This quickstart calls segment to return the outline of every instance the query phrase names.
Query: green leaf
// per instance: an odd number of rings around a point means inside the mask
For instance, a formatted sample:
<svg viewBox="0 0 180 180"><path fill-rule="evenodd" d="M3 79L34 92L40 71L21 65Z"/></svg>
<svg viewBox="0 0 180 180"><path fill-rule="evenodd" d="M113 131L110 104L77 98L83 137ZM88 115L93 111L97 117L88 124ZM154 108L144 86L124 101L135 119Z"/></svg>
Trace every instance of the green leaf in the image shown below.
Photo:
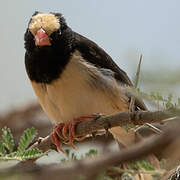
<svg viewBox="0 0 180 180"><path fill-rule="evenodd" d="M127 164L128 169L133 169L137 170L139 168L136 161L131 161L131 162Z"/></svg>
<svg viewBox="0 0 180 180"><path fill-rule="evenodd" d="M1 157L0 155L0 160L5 160L3 161L10 160L15 160L22 161L22 158L18 156L17 157L17 152L12 152L10 153L5 155Z"/></svg>
<svg viewBox="0 0 180 180"><path fill-rule="evenodd" d="M138 166L141 167L146 170L151 171L155 170L155 169L152 165L151 163L146 160L141 160L143 161L137 161Z"/></svg>
<svg viewBox="0 0 180 180"><path fill-rule="evenodd" d="M37 149L31 149L26 151L21 155L18 155L17 152L13 152L4 156L0 156L0 160L13 160L24 161L30 159L38 158L46 154L47 153L41 153L43 152Z"/></svg>
<svg viewBox="0 0 180 180"><path fill-rule="evenodd" d="M127 173L123 173L121 177L122 180L135 180L135 177L131 174Z"/></svg>
<svg viewBox="0 0 180 180"><path fill-rule="evenodd" d="M70 155L70 150L68 149L66 149L64 150L67 157L71 156Z"/></svg>
<svg viewBox="0 0 180 180"><path fill-rule="evenodd" d="M180 98L178 98L178 106L180 106Z"/></svg>
<svg viewBox="0 0 180 180"><path fill-rule="evenodd" d="M98 154L98 150L94 149L90 149L89 152L88 152L84 155L87 157L94 156Z"/></svg>
<svg viewBox="0 0 180 180"><path fill-rule="evenodd" d="M14 148L14 141L13 136L10 129L6 127L5 126L2 130L2 141L4 145L9 151L10 152L12 152Z"/></svg>
<svg viewBox="0 0 180 180"><path fill-rule="evenodd" d="M145 160L135 161L131 161L131 162L127 164L128 169L136 169L134 170L142 169L143 167L144 170L151 171L155 170L155 169L152 165L148 160L144 159Z"/></svg>
<svg viewBox="0 0 180 180"><path fill-rule="evenodd" d="M0 139L0 156L4 156L6 153L5 147L2 141Z"/></svg>
<svg viewBox="0 0 180 180"><path fill-rule="evenodd" d="M25 130L23 136L22 135L18 146L17 152L18 156L23 154L26 149L35 137L36 135L36 130L33 128Z"/></svg>
<svg viewBox="0 0 180 180"><path fill-rule="evenodd" d="M73 152L71 155L71 160L77 160L78 159L75 153Z"/></svg>
<svg viewBox="0 0 180 180"><path fill-rule="evenodd" d="M23 161L29 159L37 158L42 156L46 154L47 153L43 153L41 150L37 149L30 149L26 150L26 149L32 141L34 138L36 134L36 130L33 128L25 130L23 136L21 136L17 152L13 152L14 146L14 142L13 137L9 128L5 127L2 130L2 140L0 140L0 160L4 160L5 161L10 160L14 160ZM8 153L7 151L8 149Z"/></svg>
<svg viewBox="0 0 180 180"><path fill-rule="evenodd" d="M6 155L5 158L7 160L17 160L22 161L22 158L18 156L17 157L17 152L11 152L11 153Z"/></svg>
<svg viewBox="0 0 180 180"><path fill-rule="evenodd" d="M23 161L24 160L37 158L43 156L44 154L42 151L36 148L34 149L30 149L24 152L22 156Z"/></svg>

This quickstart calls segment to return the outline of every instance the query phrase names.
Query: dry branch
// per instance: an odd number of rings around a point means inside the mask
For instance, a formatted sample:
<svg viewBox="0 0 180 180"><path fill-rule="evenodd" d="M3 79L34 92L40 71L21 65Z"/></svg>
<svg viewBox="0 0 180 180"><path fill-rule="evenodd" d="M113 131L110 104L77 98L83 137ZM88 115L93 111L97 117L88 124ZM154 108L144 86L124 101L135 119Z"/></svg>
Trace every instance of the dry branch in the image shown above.
<svg viewBox="0 0 180 180"><path fill-rule="evenodd" d="M141 54L139 62L137 69L137 71L135 77L134 84L134 88L137 88L138 87L139 79L140 72L142 60L142 54ZM134 107L135 101L135 97L133 96L132 95L129 108L130 112L134 112L135 110L135 105Z"/></svg>
<svg viewBox="0 0 180 180"><path fill-rule="evenodd" d="M167 112L168 111L156 111L152 112L148 111L138 111L134 112L123 112L112 115L106 116L101 116L92 120L90 120L86 122L79 123L76 128L76 134L77 136L81 136L86 134L90 134L98 130L105 129L107 129L118 126L125 126L130 124L139 125L144 125L145 123L149 123L160 122L163 120L173 116L172 114ZM49 135L47 137L37 142L30 147L32 148L37 147L42 150L45 151L55 146L52 145Z"/></svg>
<svg viewBox="0 0 180 180"><path fill-rule="evenodd" d="M178 121L170 127L163 133L162 134L147 138L146 140L138 143L128 148L124 149L119 152L115 152L107 154L104 154L95 159L86 159L76 162L67 163L51 165L41 167L34 164L31 164L29 168L25 169L26 166L22 165L20 167L16 167L11 169L13 172L16 168L16 172L20 172L24 175L28 173L30 168L32 177L37 178L40 174L40 177L44 180L48 179L50 177L54 179L57 179L61 177L61 179L72 179L77 176L82 175L87 177L91 177L95 176L104 169L113 165L123 163L129 161L138 159L150 154L154 153L160 149L163 151L164 150L175 141L180 140L180 120L177 118Z"/></svg>

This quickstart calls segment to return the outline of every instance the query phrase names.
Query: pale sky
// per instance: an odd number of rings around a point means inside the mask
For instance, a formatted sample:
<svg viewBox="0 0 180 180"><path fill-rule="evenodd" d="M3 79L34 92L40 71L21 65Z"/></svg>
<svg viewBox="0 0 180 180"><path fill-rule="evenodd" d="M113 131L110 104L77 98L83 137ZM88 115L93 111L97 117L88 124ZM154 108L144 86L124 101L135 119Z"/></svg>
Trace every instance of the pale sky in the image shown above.
<svg viewBox="0 0 180 180"><path fill-rule="evenodd" d="M37 10L43 12L58 12L63 13L69 26L75 31L89 38L97 43L106 50L118 65L128 73L131 78L134 68L137 65L140 54L143 54L143 65L142 67L144 71L147 69L151 71L160 72L167 68L172 71L180 69L180 0L121 0L92 0L88 1L82 0L50 0L52 1L36 0L26 1L22 0L14 1L11 0L1 1L0 12L0 47L1 51L0 56L0 79L1 83L0 110L9 108L13 106L19 106L29 100L35 99L34 93L25 73L24 62L24 45L23 36L29 20L32 14Z"/></svg>

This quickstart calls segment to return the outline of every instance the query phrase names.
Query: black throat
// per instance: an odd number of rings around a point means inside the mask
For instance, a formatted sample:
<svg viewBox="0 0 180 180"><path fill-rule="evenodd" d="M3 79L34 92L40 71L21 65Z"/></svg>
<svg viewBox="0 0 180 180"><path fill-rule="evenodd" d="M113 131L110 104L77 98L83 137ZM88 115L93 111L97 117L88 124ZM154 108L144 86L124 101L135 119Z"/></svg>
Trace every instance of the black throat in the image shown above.
<svg viewBox="0 0 180 180"><path fill-rule="evenodd" d="M26 70L31 81L34 81L38 83L44 83L48 84L60 77L60 76L65 68L65 67L69 61L70 57L73 52L73 33L71 29L67 27L67 29L63 31L61 35L57 32L54 32L51 36L52 41L51 42L52 46L47 46L39 47L35 46L34 42L34 38L32 34L31 34L28 29L25 34L25 47L26 51L25 58L25 62Z"/></svg>

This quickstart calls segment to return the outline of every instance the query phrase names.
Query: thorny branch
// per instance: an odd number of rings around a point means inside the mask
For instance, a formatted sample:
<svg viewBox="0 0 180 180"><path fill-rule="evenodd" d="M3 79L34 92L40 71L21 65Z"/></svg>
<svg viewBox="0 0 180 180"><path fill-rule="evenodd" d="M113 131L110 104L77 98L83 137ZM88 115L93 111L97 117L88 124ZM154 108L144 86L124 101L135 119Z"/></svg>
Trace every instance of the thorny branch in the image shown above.
<svg viewBox="0 0 180 180"><path fill-rule="evenodd" d="M140 72L142 60L142 54L141 54L138 66L135 78L134 83L134 88L137 88L138 87ZM131 112L134 112L135 110L135 106L134 105L135 101L135 97L133 96L132 95L130 103L130 107L129 108Z"/></svg>
<svg viewBox="0 0 180 180"><path fill-rule="evenodd" d="M124 126L132 124L135 125L144 125L145 123L149 123L160 122L165 119L172 117L174 116L170 113L166 111L156 111L152 112L148 111L137 111L135 112L123 112L112 115L104 116L103 115L98 118L77 124L76 129L76 134L77 136L81 136L87 134L91 134L96 131L100 130L114 127L119 126L123 127ZM55 148L56 147L52 145L51 141L50 136L48 136L43 139L42 139L31 146L30 148L33 148L37 147L42 150L45 151L46 151L51 148Z"/></svg>
<svg viewBox="0 0 180 180"><path fill-rule="evenodd" d="M54 179L59 179L57 178L61 177L61 179L71 179L77 176L82 175L88 177L93 177L95 176L106 168L115 165L113 164L118 164L133 160L135 160L156 152L160 149L164 150L170 147L173 143L174 142L178 142L180 146L180 118L175 118L177 119L176 123L172 124L172 126L167 129L160 135L153 136L146 139L146 141L142 141L132 146L122 150L119 152L104 154L100 156L95 159L85 159L77 162L65 163L57 165L57 164L53 165L40 167L34 164L31 164L28 169L24 164L16 167L12 168L12 172L16 170L16 172L21 172L23 176L29 173L29 169L31 168L31 175L35 178L40 175L42 179L46 180L46 179L50 177ZM5 173L7 172L2 172Z"/></svg>

